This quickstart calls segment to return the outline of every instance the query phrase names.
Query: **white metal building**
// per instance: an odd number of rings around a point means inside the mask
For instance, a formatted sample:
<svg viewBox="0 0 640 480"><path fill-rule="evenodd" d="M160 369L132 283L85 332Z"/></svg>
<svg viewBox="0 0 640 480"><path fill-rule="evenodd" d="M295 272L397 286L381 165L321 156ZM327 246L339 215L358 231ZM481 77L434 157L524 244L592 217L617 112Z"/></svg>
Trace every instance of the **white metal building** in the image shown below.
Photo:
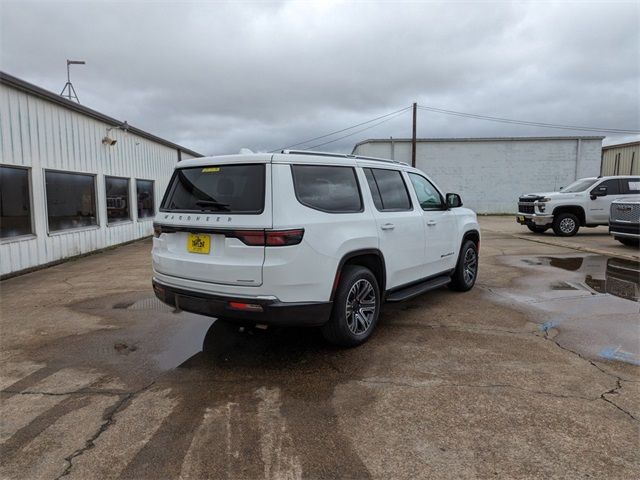
<svg viewBox="0 0 640 480"><path fill-rule="evenodd" d="M600 175L602 140L601 136L579 136L575 137L518 137L496 138L426 138L417 140L416 153L416 167L428 174L446 191L461 194L464 204L479 213L515 213L519 194L531 192L539 192L556 190L578 178ZM371 139L356 144L352 154L395 159L411 164L411 139Z"/></svg>
<svg viewBox="0 0 640 480"><path fill-rule="evenodd" d="M151 235L153 230L152 221L176 162L201 155L107 116L0 71L0 278L64 259Z"/></svg>

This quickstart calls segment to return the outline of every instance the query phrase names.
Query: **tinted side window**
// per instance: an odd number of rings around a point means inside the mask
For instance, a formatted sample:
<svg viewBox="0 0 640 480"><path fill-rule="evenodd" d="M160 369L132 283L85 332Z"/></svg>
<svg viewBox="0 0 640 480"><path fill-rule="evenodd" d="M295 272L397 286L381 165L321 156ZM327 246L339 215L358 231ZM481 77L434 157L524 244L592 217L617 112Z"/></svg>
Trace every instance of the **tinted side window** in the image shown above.
<svg viewBox="0 0 640 480"><path fill-rule="evenodd" d="M23 168L5 167L0 167L0 238L5 238L31 234L32 233L31 216L31 210L29 186L29 171Z"/></svg>
<svg viewBox="0 0 640 480"><path fill-rule="evenodd" d="M291 165L296 196L300 203L311 208L331 213L353 213L362 211L362 201L355 171L352 167L306 165Z"/></svg>
<svg viewBox="0 0 640 480"><path fill-rule="evenodd" d="M410 198L400 171L383 169L373 169L365 168L364 172L371 190L375 205L378 210L387 211L404 211L412 209ZM379 200L375 199L378 195Z"/></svg>
<svg viewBox="0 0 640 480"><path fill-rule="evenodd" d="M619 181L616 179L610 179L612 180L607 180L599 184L596 188L597 189L601 187L607 187L607 195L615 195L620 194Z"/></svg>
<svg viewBox="0 0 640 480"><path fill-rule="evenodd" d="M622 184L622 193L627 194L640 194L640 177L634 177L630 178L626 178L621 180Z"/></svg>
<svg viewBox="0 0 640 480"><path fill-rule="evenodd" d="M419 201L420 205L423 210L442 209L444 206L442 198L440 194L432 184L425 178L419 175L411 173L409 175Z"/></svg>

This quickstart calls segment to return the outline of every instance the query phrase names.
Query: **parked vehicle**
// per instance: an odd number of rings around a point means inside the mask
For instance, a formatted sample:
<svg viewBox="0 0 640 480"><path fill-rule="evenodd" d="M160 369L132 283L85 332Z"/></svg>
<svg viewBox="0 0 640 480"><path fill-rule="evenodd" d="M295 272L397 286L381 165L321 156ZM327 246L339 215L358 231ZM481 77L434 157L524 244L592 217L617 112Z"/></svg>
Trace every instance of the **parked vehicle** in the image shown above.
<svg viewBox="0 0 640 480"><path fill-rule="evenodd" d="M640 198L640 177L628 176L611 176L609 177L585 178L578 180L557 192L535 193L521 196L518 203L517 222L525 226L534 233L543 233L551 227L557 236L571 236L576 235L580 227L594 227L602 225L608 225L610 208L612 202L622 197Z"/></svg>
<svg viewBox="0 0 640 480"><path fill-rule="evenodd" d="M285 151L278 154L246 154L186 160L177 165L154 223L153 262L153 283L156 296L175 308L240 323L321 326L327 340L350 347L366 340L376 325L382 303L409 299L429 290L447 285L455 291L471 290L477 278L480 232L475 213L464 207L458 194L444 194L423 172L396 161L344 155L307 152Z"/></svg>
<svg viewBox="0 0 640 480"><path fill-rule="evenodd" d="M628 246L632 246L637 248L640 244L640 195L633 197L623 197L611 203L610 211L609 232L615 239Z"/></svg>

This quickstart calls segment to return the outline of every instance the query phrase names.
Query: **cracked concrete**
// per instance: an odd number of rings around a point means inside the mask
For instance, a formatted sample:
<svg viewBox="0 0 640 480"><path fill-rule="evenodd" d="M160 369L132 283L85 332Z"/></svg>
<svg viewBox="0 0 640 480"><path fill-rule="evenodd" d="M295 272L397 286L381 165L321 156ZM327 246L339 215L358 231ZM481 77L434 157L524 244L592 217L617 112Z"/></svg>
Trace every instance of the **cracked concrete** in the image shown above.
<svg viewBox="0 0 640 480"><path fill-rule="evenodd" d="M142 242L2 282L0 381L0 474L4 478L101 478L229 478L634 478L640 468L640 367L594 356L579 342L573 341L562 324L540 328L545 319L540 310L513 294L529 270L503 260L520 256L576 255L566 248L514 238L501 219L481 219L494 230L483 237L480 278L476 290L461 295L442 289L405 303L386 306L372 341L356 349L342 350L327 346L313 330L243 331L200 317L154 308L149 283L148 242Z"/></svg>

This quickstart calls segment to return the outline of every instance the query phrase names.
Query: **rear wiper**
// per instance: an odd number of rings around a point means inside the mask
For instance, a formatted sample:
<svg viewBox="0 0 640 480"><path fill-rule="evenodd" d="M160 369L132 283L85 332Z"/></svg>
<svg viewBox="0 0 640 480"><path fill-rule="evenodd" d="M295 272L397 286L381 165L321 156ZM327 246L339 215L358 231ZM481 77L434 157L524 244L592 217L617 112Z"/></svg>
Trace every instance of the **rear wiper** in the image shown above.
<svg viewBox="0 0 640 480"><path fill-rule="evenodd" d="M228 210L229 204L224 203L215 201L203 200L195 202L197 206L206 207L217 207L214 209L221 210Z"/></svg>

